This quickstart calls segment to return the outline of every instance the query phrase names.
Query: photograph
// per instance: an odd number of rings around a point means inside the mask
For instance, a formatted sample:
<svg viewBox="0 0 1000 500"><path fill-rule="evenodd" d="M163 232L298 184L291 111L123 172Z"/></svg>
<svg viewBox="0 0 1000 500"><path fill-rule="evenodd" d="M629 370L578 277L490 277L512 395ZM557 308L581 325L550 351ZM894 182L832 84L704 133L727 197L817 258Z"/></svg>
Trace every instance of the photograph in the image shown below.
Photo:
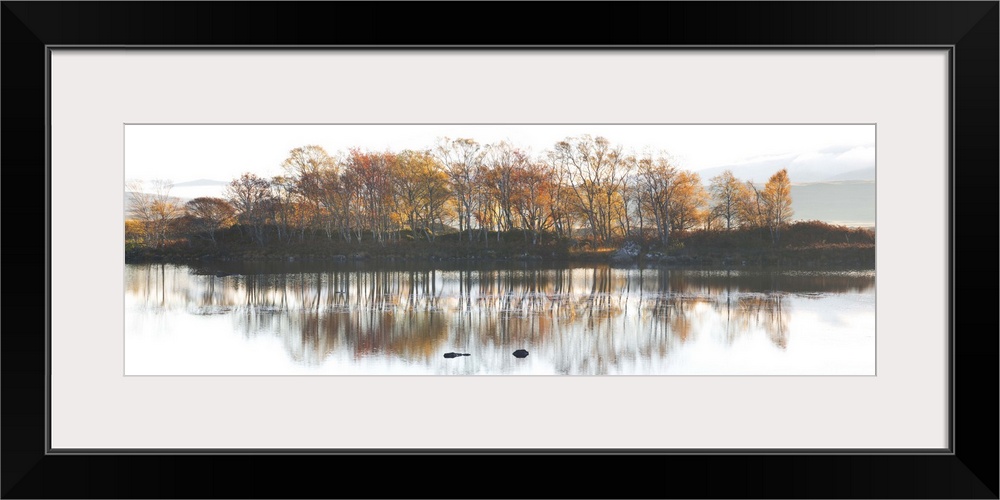
<svg viewBox="0 0 1000 500"><path fill-rule="evenodd" d="M838 375L876 375L876 124L124 124L124 250L125 262L124 375Z"/></svg>

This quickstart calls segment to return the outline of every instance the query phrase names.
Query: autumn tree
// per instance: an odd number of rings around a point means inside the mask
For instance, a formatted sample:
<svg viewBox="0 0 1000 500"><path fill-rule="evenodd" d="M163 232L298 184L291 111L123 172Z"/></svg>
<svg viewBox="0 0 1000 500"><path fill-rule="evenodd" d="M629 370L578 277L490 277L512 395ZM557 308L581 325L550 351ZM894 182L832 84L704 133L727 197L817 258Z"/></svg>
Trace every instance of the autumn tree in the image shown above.
<svg viewBox="0 0 1000 500"><path fill-rule="evenodd" d="M459 232L467 231L470 242L472 237L472 220L478 208L477 184L476 175L484 153L481 145L472 139L464 138L453 139L441 138L434 152L443 165L448 176L452 193L456 204L456 211L458 218Z"/></svg>
<svg viewBox="0 0 1000 500"><path fill-rule="evenodd" d="M649 238L647 223L648 219L648 214L643 205L643 197L638 180L638 173L627 182L626 186L629 216L633 226L632 233L644 241ZM637 160L636 164L637 168L639 164Z"/></svg>
<svg viewBox="0 0 1000 500"><path fill-rule="evenodd" d="M266 240L265 227L272 209L273 202L270 181L251 173L244 173L238 178L230 182L225 191L228 200L236 210L237 216L241 231L248 231L252 239L259 245L265 244Z"/></svg>
<svg viewBox="0 0 1000 500"><path fill-rule="evenodd" d="M324 148L314 145L308 145L291 150L288 157L283 162L281 166L287 177L298 178L308 174L315 174L335 167L335 159L329 155Z"/></svg>
<svg viewBox="0 0 1000 500"><path fill-rule="evenodd" d="M199 197L187 202L184 207L186 214L192 218L192 227L200 233L206 234L213 246L217 244L215 235L218 230L231 224L234 220L235 210L226 200L214 197Z"/></svg>
<svg viewBox="0 0 1000 500"><path fill-rule="evenodd" d="M126 248L131 248L140 247L144 244L145 238L143 225L137 220L129 218L125 220L125 234Z"/></svg>
<svg viewBox="0 0 1000 500"><path fill-rule="evenodd" d="M514 210L519 216L526 240L530 233L532 245L537 245L541 234L554 226L556 219L556 214L552 208L557 202L553 199L557 197L559 188L555 172L548 164L540 162L522 164L514 173L514 184L517 188L513 200Z"/></svg>
<svg viewBox="0 0 1000 500"><path fill-rule="evenodd" d="M425 232L429 240L433 241L436 235L436 228L443 226L445 220L451 216L453 212L449 203L452 197L447 175L442 169L440 163L435 160L428 154L424 154L418 170L421 187L421 192L424 197L421 213Z"/></svg>
<svg viewBox="0 0 1000 500"><path fill-rule="evenodd" d="M587 222L594 239L602 243L608 243L621 232L616 230L614 222L621 209L621 192L624 187L629 165L621 148L613 146L607 138L585 135L578 138L570 138L555 145L554 155L560 166L569 172L569 186L573 195L573 201L576 209Z"/></svg>
<svg viewBox="0 0 1000 500"><path fill-rule="evenodd" d="M296 239L300 242L305 242L306 230L319 224L320 209L319 200L308 200L303 194L300 181L292 177L279 175L271 178L273 220L278 232L279 239L288 242Z"/></svg>
<svg viewBox="0 0 1000 500"><path fill-rule="evenodd" d="M765 223L769 230L771 235L772 244L777 244L780 238L780 233L783 227L788 224L793 214L790 181L788 176L787 169L782 169L770 177L761 193L763 211L766 217Z"/></svg>
<svg viewBox="0 0 1000 500"><path fill-rule="evenodd" d="M408 227L415 237L420 237L424 234L417 232L420 209L423 204L423 194L420 179L420 168L419 153L412 151L403 151L398 156L398 160L395 164L395 170L392 176L395 194L395 201L394 210L399 214L399 218L405 221Z"/></svg>
<svg viewBox="0 0 1000 500"><path fill-rule="evenodd" d="M350 155L343 160L342 172L339 178L339 184L341 191L341 198L344 204L343 212L346 218L345 222L349 234L346 240L351 241L354 237L360 242L363 238L364 233L369 227L365 220L366 216L362 208L362 181L357 170L350 168Z"/></svg>
<svg viewBox="0 0 1000 500"><path fill-rule="evenodd" d="M571 237L575 221L572 213L571 202L574 196L568 185L569 174L554 151L549 151L544 166L549 173L552 183L551 194L548 198L547 211L551 219L551 226L556 235L561 238Z"/></svg>
<svg viewBox="0 0 1000 500"><path fill-rule="evenodd" d="M642 219L639 210L640 194L636 188L636 180L639 158L629 155L625 160L627 174L616 194L616 200L614 213L615 217L615 224L620 228L625 236L639 235L641 238L644 228ZM636 221L639 225L638 229L634 227Z"/></svg>
<svg viewBox="0 0 1000 500"><path fill-rule="evenodd" d="M349 210L351 198L351 192L345 188L342 170L337 162L328 167L313 171L303 172L299 177L296 184L296 189L310 207L310 211L312 215L312 225L322 230L328 239L332 239L339 230L339 235L346 240L350 241L350 233Z"/></svg>
<svg viewBox="0 0 1000 500"><path fill-rule="evenodd" d="M711 179L709 188L712 198L711 215L724 221L726 231L736 228L741 222L741 207L746 205L752 193L740 180L736 178L731 170L727 170Z"/></svg>
<svg viewBox="0 0 1000 500"><path fill-rule="evenodd" d="M130 201L129 212L130 217L139 222L145 245L159 249L163 247L170 233L173 222L183 214L183 209L179 202L171 197L169 193L173 186L172 182L168 180L154 180L148 191L140 180L129 182L126 186Z"/></svg>
<svg viewBox="0 0 1000 500"><path fill-rule="evenodd" d="M309 226L317 227L321 224L319 220L324 213L323 208L324 194L319 181L328 173L336 170L337 162L324 148L314 145L308 145L291 150L281 166L284 173L281 178L288 181L287 186L290 201L294 200L298 206L296 208L300 217L306 219ZM305 224L300 229L300 239L304 234Z"/></svg>
<svg viewBox="0 0 1000 500"><path fill-rule="evenodd" d="M670 223L672 219L670 212L675 185L675 180L678 174L677 169L666 159L661 157L655 158L649 155L637 160L636 190L638 199L639 220L651 219L655 227L658 240L663 247L668 246L671 230Z"/></svg>
<svg viewBox="0 0 1000 500"><path fill-rule="evenodd" d="M392 174L395 167L396 155L389 152L364 152L353 148L346 159L345 176L347 187L357 195L357 204L351 208L358 215L354 218L358 226L355 233L360 242L362 229L369 231L373 239L381 243L386 241L392 228L393 186Z"/></svg>
<svg viewBox="0 0 1000 500"><path fill-rule="evenodd" d="M698 173L687 171L681 171L675 176L669 210L670 225L671 231L684 231L692 229L701 223L705 216L705 207L708 197Z"/></svg>
<svg viewBox="0 0 1000 500"><path fill-rule="evenodd" d="M395 194L395 206L401 217L417 237L425 237L432 242L436 235L434 229L435 222L440 223L446 213L446 204L449 198L448 178L435 158L427 152L404 150L397 156L396 169L393 175Z"/></svg>
<svg viewBox="0 0 1000 500"><path fill-rule="evenodd" d="M483 165L476 167L476 172L475 176L477 180L472 190L474 211L473 209L473 217L479 230L479 234L485 237L488 233L494 229L500 218L497 200L494 196L494 189L489 185L494 181L490 177L490 171ZM488 247L489 241L487 237L485 241ZM498 239L500 235L498 231L497 235Z"/></svg>
<svg viewBox="0 0 1000 500"><path fill-rule="evenodd" d="M497 214L498 229L508 231L514 229L516 219L515 214L515 205L521 186L516 184L520 180L519 174L525 170L531 161L527 154L506 142L501 142L487 147L483 162L483 181L481 185L487 189L492 202L494 203Z"/></svg>
<svg viewBox="0 0 1000 500"><path fill-rule="evenodd" d="M761 229L766 227L766 211L761 190L751 181L749 180L744 183L746 196L739 199L738 206L738 212L742 227L753 229Z"/></svg>

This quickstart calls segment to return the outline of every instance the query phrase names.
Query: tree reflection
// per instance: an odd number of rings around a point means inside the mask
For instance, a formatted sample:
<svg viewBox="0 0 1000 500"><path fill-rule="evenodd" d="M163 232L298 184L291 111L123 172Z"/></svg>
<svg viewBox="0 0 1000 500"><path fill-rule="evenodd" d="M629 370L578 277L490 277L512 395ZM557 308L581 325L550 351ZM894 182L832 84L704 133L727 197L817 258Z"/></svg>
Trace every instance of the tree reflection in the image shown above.
<svg viewBox="0 0 1000 500"><path fill-rule="evenodd" d="M470 352L477 362L494 363L501 371L514 349L527 348L535 359L546 359L557 373L589 374L622 373L622 366L669 365L673 351L705 334L730 346L761 331L773 346L786 350L790 337L789 326L792 308L788 297L866 291L874 287L874 275L834 275L613 269L607 266L551 269L436 270L337 269L233 275L188 273L186 268L162 265L131 266L126 274L126 293L142 308L184 308L194 314L229 314L236 330L248 337L277 336L292 361L310 366L370 359L392 359L438 367L445 351Z"/></svg>
<svg viewBox="0 0 1000 500"><path fill-rule="evenodd" d="M736 339L756 330L763 330L774 345L783 349L787 347L789 333L788 328L790 309L786 299L787 294L779 283L779 276L772 274L758 277L752 284L751 290L767 290L747 292L740 290L746 287L745 280L726 271L723 287L710 289L714 298L711 302L718 313L723 327L723 334L728 344L733 344ZM813 287L817 282L811 279L799 280L797 286L790 287L800 290ZM722 279L713 279L713 283L718 287L722 283ZM831 286L844 286L843 282Z"/></svg>

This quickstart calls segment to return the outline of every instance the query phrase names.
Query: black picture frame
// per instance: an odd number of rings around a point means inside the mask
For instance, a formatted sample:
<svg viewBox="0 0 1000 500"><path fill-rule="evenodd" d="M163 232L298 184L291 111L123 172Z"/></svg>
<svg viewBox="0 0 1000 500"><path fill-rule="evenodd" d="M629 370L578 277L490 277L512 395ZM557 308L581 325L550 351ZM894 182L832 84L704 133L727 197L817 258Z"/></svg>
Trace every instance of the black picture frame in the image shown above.
<svg viewBox="0 0 1000 500"><path fill-rule="evenodd" d="M961 278L987 275L995 254L980 260L977 250L995 245L998 157L998 28L999 2L725 2L561 3L546 11L533 4L246 2L4 2L2 7L3 147L0 153L8 182L6 257L20 270L34 270L5 293L8 327L2 336L2 497L7 498L211 498L282 498L329 497L487 497L890 498L998 498L996 321L991 313L957 302L958 287L991 298L996 290ZM952 67L951 272L952 452L929 454L687 454L683 455L577 454L421 454L371 453L357 455L239 454L48 454L46 437L49 252L47 166L47 51L49 46L211 46L454 45L470 47L512 43L533 45L614 46L760 46L817 47L951 46ZM387 479L374 484L360 482L365 470L384 471ZM303 474L318 465L330 474L303 481ZM470 24L456 33L455 11ZM967 243L959 250L956 227L963 227Z"/></svg>

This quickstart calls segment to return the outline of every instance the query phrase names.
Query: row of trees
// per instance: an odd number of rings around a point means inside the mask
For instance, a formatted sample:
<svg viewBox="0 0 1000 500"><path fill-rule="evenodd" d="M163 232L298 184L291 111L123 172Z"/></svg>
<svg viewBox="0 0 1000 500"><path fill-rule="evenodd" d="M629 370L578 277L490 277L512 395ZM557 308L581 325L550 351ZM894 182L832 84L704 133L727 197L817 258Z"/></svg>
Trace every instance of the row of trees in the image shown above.
<svg viewBox="0 0 1000 500"><path fill-rule="evenodd" d="M607 245L626 238L654 239L665 247L676 233L696 228L727 231L737 228L758 228L767 233L775 244L792 214L789 179L786 169L776 173L762 186L736 178L730 170L711 179L707 189L697 173L677 168L666 155L628 154L603 137L581 136L560 141L537 158L509 143L481 144L471 139L441 139L435 148L423 151L377 152L352 149L333 156L317 145L293 149L282 165L282 174L269 179L247 172L228 184L223 198L197 198L182 206L171 200L168 183L158 182L150 189L131 184L133 230L148 246L163 246L173 220L185 219L193 231L215 243L215 233L234 224L246 238L264 246L274 241L290 243L324 236L327 240L391 242L406 230L416 238L432 241L444 231L457 229L461 241L489 243L488 236L520 231L525 241L536 245L543 234L591 240L595 245Z"/></svg>

